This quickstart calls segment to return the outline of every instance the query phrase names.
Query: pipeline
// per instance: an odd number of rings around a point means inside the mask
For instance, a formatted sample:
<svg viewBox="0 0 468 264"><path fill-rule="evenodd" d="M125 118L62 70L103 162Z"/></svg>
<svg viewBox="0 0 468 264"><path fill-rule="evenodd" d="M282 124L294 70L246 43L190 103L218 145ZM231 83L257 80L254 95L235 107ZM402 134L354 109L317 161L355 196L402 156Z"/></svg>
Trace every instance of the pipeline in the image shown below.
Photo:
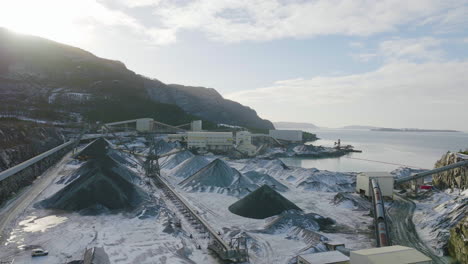
<svg viewBox="0 0 468 264"><path fill-rule="evenodd" d="M385 212L384 203L380 188L377 180L371 178L370 183L372 187L372 196L374 211L374 222L377 242L377 246L380 247L390 246L390 242L387 222Z"/></svg>

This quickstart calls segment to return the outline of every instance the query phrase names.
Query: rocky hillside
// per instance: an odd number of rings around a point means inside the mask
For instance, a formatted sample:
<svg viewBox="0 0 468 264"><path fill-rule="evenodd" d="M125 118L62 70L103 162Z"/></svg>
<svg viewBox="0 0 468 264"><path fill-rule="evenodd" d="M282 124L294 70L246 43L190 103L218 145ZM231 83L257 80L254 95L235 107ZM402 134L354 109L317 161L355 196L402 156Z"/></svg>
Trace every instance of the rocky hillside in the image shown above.
<svg viewBox="0 0 468 264"><path fill-rule="evenodd" d="M449 254L461 263L468 263L468 219L466 203L465 201L463 208L459 209L460 211L464 212L465 217L461 220L455 226L450 229L450 237L448 243L448 248ZM433 184L442 189L450 188L453 189L468 189L468 167L461 167L433 175ZM465 153L456 153L448 152L447 154L443 155L441 159L435 163L436 168L452 164L463 160L468 159L468 155Z"/></svg>
<svg viewBox="0 0 468 264"><path fill-rule="evenodd" d="M449 188L468 189L468 168L464 167L460 167L462 168L457 168L433 175L433 182L434 186L442 189ZM468 155L457 153L448 152L435 164L435 168L446 166L460 161L464 159L468 159Z"/></svg>
<svg viewBox="0 0 468 264"><path fill-rule="evenodd" d="M62 129L50 126L21 121L13 120L0 119L0 172L50 149L64 142L65 138Z"/></svg>
<svg viewBox="0 0 468 264"><path fill-rule="evenodd" d="M195 119L262 129L274 128L272 123L262 119L250 108L223 98L216 90L209 88L168 85L156 80L149 79L128 70L122 62L100 58L84 50L36 37L14 34L0 27L0 114L10 114L57 121L74 121L84 119L91 121L112 121L140 117L152 117L160 121L172 124L182 124Z"/></svg>
<svg viewBox="0 0 468 264"><path fill-rule="evenodd" d="M450 230L450 237L448 249L450 255L457 259L460 263L468 263L468 215L464 220L460 221L455 227Z"/></svg>

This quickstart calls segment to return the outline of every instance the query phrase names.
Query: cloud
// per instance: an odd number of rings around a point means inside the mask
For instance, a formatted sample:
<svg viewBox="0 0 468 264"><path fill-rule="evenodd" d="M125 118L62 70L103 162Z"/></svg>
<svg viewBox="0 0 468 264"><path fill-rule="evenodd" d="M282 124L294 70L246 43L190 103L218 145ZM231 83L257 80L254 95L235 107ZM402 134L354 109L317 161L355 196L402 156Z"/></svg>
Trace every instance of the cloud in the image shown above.
<svg viewBox="0 0 468 264"><path fill-rule="evenodd" d="M302 1L266 0L194 0L190 1L180 0L120 0L116 1L104 0L86 0L74 1L44 0L40 1L10 0L3 4L0 13L0 25L12 28L19 28L27 33L39 33L43 35L49 31L48 35L63 36L69 28L68 38L78 33L82 36L88 35L93 28L103 26L113 26L112 30L122 27L138 35L140 39L144 39L157 45L174 43L179 33L186 30L201 32L210 39L223 42L262 41L289 38L304 38L322 35L368 36L379 33L397 31L402 25L427 25L442 28L463 28L467 21L465 0L413 0L409 3L404 0L383 0L379 1L359 0L324 0ZM147 20L152 18L137 17L138 12L130 12L135 8L143 8L147 11L152 12L155 23ZM30 32L31 27L35 27L35 32ZM58 36L54 38L63 41Z"/></svg>
<svg viewBox="0 0 468 264"><path fill-rule="evenodd" d="M439 39L432 37L423 37L419 38L394 38L380 42L374 50L370 52L366 52L351 54L352 57L361 62L367 62L376 58L382 58L387 61L401 61L399 60L416 62L433 61L442 61L445 55L443 44L448 42L451 40Z"/></svg>
<svg viewBox="0 0 468 264"><path fill-rule="evenodd" d="M299 38L327 35L367 36L384 32L397 31L400 26L409 24L420 25L433 25L459 27L463 27L462 22L467 19L458 10L466 5L466 1L414 0L410 2L401 0L368 1L364 0L338 0L292 1L266 0L219 0L167 1L156 1L158 5L153 7L153 12L163 23L162 28L176 32L183 30L194 30L202 32L212 39L227 42L254 41L265 41L286 38ZM153 2L149 0L143 2Z"/></svg>
<svg viewBox="0 0 468 264"><path fill-rule="evenodd" d="M352 57L359 61L363 62L367 62L377 57L379 55L376 53L359 53L357 54L351 54Z"/></svg>
<svg viewBox="0 0 468 264"><path fill-rule="evenodd" d="M264 117L276 120L282 120L319 122L325 125L330 124L336 115L340 116L339 121L355 119L359 122L372 122L376 124L382 121L396 120L395 124L402 126L411 126L410 122L403 124L411 115L419 115L413 119L416 123L426 119L437 119L437 115L444 113L450 115L438 120L443 124L454 120L443 120L456 113L462 119L468 119L468 115L463 106L468 100L468 74L468 60L458 61L415 63L400 61L391 62L373 71L359 74L336 76L320 76L308 79L299 79L278 81L267 87L232 93L225 96L230 99L238 101L254 108ZM373 117L377 113L383 116ZM362 121L357 120L365 115ZM455 127L451 124L447 127ZM424 127L428 126L421 123Z"/></svg>
<svg viewBox="0 0 468 264"><path fill-rule="evenodd" d="M444 56L444 52L441 48L442 40L431 37L426 37L422 38L402 39L394 39L381 42L379 49L381 54L388 59L395 60L405 59L412 60L440 60Z"/></svg>
<svg viewBox="0 0 468 264"><path fill-rule="evenodd" d="M0 10L0 26L9 28L17 32L43 36L58 41L76 45L85 42L83 39L91 36L99 30L104 31L129 34L139 39L143 39L156 44L164 44L175 41L175 35L169 30L147 27L140 23L135 17L131 16L124 11L112 9L98 1L94 0L67 1L57 0L44 0L38 1L17 0L13 1L5 1ZM132 3L136 5L149 1L140 0Z"/></svg>

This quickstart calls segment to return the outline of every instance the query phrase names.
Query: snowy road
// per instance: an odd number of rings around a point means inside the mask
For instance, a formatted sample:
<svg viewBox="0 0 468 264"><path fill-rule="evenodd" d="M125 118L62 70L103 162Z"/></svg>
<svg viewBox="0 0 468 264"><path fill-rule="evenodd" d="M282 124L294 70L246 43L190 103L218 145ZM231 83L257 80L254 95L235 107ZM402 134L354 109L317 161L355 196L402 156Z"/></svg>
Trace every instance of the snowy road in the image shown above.
<svg viewBox="0 0 468 264"><path fill-rule="evenodd" d="M29 205L55 180L63 166L63 165L70 161L72 153L71 152L66 155L56 164L47 170L40 176L36 179L32 185L24 190L18 197L11 200L5 207L1 209L0 214L0 243L4 241L9 228L9 224L16 220L22 212L24 212Z"/></svg>
<svg viewBox="0 0 468 264"><path fill-rule="evenodd" d="M417 233L413 221L413 214L416 206L413 202L401 196L395 194L393 203L391 205L387 210L387 215L390 226L390 232L392 244L412 247L418 250L432 259L435 264L447 264L451 262L445 257L441 257L437 255L429 248L426 245L420 238Z"/></svg>

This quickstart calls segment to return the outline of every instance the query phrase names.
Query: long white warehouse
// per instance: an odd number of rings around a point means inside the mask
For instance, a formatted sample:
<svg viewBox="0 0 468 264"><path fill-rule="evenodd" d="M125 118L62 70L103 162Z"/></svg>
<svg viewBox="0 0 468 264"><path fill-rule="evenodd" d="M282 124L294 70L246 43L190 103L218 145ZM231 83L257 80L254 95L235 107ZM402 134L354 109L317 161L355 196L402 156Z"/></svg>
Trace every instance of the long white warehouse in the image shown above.
<svg viewBox="0 0 468 264"><path fill-rule="evenodd" d="M196 148L202 150L218 150L225 151L233 148L233 132L187 132L187 144L188 148Z"/></svg>

